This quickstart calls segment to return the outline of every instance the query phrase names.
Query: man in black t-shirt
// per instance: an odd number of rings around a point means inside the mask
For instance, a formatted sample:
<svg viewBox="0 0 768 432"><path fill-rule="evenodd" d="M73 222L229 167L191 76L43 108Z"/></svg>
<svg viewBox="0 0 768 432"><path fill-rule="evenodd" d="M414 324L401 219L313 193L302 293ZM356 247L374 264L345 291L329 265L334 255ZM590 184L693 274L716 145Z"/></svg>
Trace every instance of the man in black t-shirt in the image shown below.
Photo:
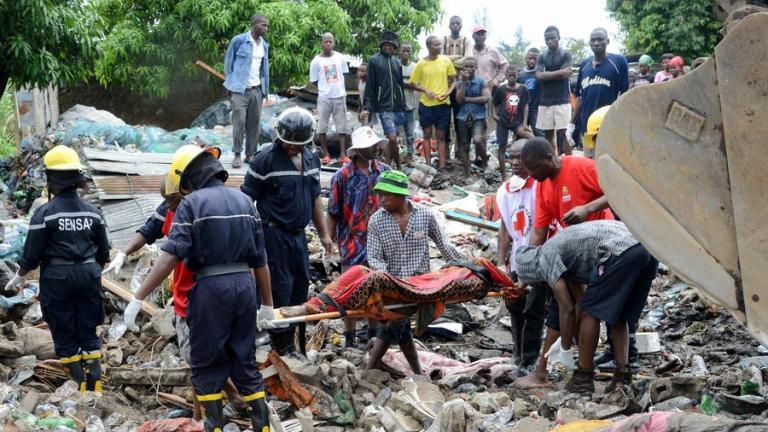
<svg viewBox="0 0 768 432"><path fill-rule="evenodd" d="M571 110L569 84L569 79L571 75L571 69L572 57L570 53L559 47L560 34L557 27L551 26L545 30L545 40L548 50L539 57L535 76L541 88L540 94L537 123L536 127L544 132L545 136L559 154L571 154L571 148L564 134L571 118ZM557 145L555 141L555 130L557 134Z"/></svg>
<svg viewBox="0 0 768 432"><path fill-rule="evenodd" d="M496 122L496 133L498 148L498 158L502 182L506 181L505 153L510 131L515 135L515 140L522 138L530 139L534 136L526 128L529 109L530 95L527 87L518 83L518 65L508 65L505 72L506 84L498 86L494 91L492 101L492 111L493 117Z"/></svg>
<svg viewBox="0 0 768 432"><path fill-rule="evenodd" d="M529 91L531 99L529 105L528 125L532 128L534 136L539 136L543 137L544 133L536 127L539 102L540 87L537 83L536 76L536 67L540 53L539 49L532 47L527 51L525 59L526 63L525 67L519 74L518 83L525 85Z"/></svg>

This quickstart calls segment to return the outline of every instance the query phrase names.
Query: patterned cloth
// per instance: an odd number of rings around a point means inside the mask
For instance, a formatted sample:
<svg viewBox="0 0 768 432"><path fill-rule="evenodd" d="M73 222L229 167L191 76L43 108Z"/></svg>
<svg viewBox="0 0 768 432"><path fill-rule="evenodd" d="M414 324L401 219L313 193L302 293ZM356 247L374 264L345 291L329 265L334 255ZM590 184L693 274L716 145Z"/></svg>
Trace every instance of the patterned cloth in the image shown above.
<svg viewBox="0 0 768 432"><path fill-rule="evenodd" d="M383 209L379 209L370 219L368 226L368 240L367 249L369 266L375 270L382 270L396 277L406 277L430 272L430 261L428 240L431 238L442 254L446 261L461 260L461 256L455 248L448 242L433 213L425 207L418 204L414 204L409 201L410 210L409 219L405 235L403 235L397 222L391 214Z"/></svg>
<svg viewBox="0 0 768 432"><path fill-rule="evenodd" d="M379 197L373 190L381 173L391 169L385 164L373 161L371 165L371 173L367 175L357 168L353 161L346 164L332 177L328 205L328 213L337 217L336 231L340 256L342 265L347 266L363 264L367 263L366 249L368 221L372 214L379 209Z"/></svg>
<svg viewBox="0 0 768 432"><path fill-rule="evenodd" d="M599 220L569 226L540 247L522 246L516 250L517 273L520 283L527 284L544 281L551 287L562 277L574 282L587 283L598 266L612 256L618 256L631 247L639 243L628 230L622 222L610 220Z"/></svg>

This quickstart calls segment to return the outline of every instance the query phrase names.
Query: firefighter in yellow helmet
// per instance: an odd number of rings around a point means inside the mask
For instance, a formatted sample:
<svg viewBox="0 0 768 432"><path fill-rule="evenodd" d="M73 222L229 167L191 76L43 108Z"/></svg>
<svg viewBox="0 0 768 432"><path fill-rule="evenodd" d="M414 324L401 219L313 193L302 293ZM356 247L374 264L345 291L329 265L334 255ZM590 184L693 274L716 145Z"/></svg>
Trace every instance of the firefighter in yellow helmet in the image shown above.
<svg viewBox="0 0 768 432"><path fill-rule="evenodd" d="M32 216L18 271L5 287L6 290L22 288L27 273L40 266L40 290L39 299L44 319L47 323L52 334L55 350L62 364L68 368L72 379L79 384L81 391L102 391L101 374L101 340L95 329L103 323L104 315L100 277L103 266L109 261L109 247L104 219L100 211L78 195L77 189L84 186L86 181L78 155L75 151L60 144L47 152L44 158L49 192L54 196L51 200L37 209Z"/></svg>
<svg viewBox="0 0 768 432"><path fill-rule="evenodd" d="M205 431L222 431L224 426L222 390L229 376L251 409L253 431L269 432L269 422L262 377L255 362L255 339L258 320L274 320L269 272L260 217L250 197L225 185L228 175L218 159L219 149L188 145L180 148L174 156L167 179L166 191L180 190L185 196L176 211L171 229L160 256L125 311L124 321L130 325L134 323L142 300L169 275L179 261L183 261L187 268L196 274L195 282L189 294L187 308L187 323L189 328L191 380L204 412ZM259 294L263 307L258 308Z"/></svg>

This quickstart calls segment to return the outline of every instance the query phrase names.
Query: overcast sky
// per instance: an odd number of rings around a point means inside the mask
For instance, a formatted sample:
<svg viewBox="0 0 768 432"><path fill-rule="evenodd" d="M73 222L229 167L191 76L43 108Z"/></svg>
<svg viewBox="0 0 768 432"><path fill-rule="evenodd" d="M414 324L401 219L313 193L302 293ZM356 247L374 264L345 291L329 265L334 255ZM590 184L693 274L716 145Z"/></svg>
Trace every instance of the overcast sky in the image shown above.
<svg viewBox="0 0 768 432"><path fill-rule="evenodd" d="M470 36L475 22L475 14L486 8L489 22L488 43L495 46L501 41L513 44L514 34L518 26L522 26L526 39L530 41L532 46L541 47L545 46L543 35L545 28L550 25L558 26L563 39L567 37L580 38L587 40L592 29L602 27L607 28L611 42L607 50L617 52L622 50L617 23L611 19L605 9L605 0L537 0L527 1L505 0L441 0L444 11L443 20L436 24L432 33L436 35L449 34L448 25L451 16L458 15L463 19L462 35ZM424 35L420 40L423 46Z"/></svg>

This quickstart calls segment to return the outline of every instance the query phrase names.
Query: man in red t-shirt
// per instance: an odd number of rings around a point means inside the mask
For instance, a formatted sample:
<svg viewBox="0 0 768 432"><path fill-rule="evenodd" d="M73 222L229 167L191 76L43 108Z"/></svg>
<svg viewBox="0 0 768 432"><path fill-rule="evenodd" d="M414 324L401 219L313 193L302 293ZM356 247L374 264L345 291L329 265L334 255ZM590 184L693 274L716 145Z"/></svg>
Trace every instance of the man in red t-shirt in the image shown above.
<svg viewBox="0 0 768 432"><path fill-rule="evenodd" d="M565 227L587 221L606 219L614 219L607 200L599 184L595 160L579 156L559 156L555 154L551 145L546 139L538 137L529 140L524 146L521 154L522 162L535 180L539 181L536 196L536 209L534 219L534 230L530 242L532 246L542 245L546 241L549 227L555 220L560 226ZM546 321L547 331L542 351L547 351L559 336L559 318L556 303L553 298ZM547 384L546 358L541 355L535 372L517 381L516 385L522 387L533 387Z"/></svg>

